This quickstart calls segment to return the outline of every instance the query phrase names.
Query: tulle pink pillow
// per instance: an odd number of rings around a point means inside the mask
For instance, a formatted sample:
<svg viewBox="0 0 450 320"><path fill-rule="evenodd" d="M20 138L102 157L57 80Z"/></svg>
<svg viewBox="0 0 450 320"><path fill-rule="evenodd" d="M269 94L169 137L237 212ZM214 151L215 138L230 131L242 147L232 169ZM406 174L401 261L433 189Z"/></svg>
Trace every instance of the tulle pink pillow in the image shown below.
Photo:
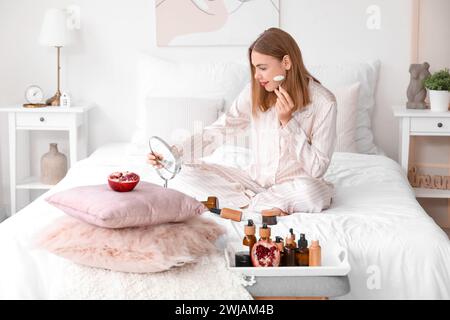
<svg viewBox="0 0 450 320"><path fill-rule="evenodd" d="M115 229L102 228L91 225L70 217L65 216L56 221L40 233L36 240L37 247L51 252L79 264L116 271L140 273L160 272L189 263L196 263L200 257L207 255L216 251L215 242L220 235L224 234L224 229L212 220L199 217L195 217L180 223L171 223L142 227Z"/></svg>
<svg viewBox="0 0 450 320"><path fill-rule="evenodd" d="M179 222L200 214L208 210L201 202L185 194L175 190L162 187L158 185L141 181L132 192L118 192L114 191L107 185L97 185L77 187L54 194L45 200L60 209L69 215L84 221L88 223L107 228L120 228L153 225L170 222Z"/></svg>

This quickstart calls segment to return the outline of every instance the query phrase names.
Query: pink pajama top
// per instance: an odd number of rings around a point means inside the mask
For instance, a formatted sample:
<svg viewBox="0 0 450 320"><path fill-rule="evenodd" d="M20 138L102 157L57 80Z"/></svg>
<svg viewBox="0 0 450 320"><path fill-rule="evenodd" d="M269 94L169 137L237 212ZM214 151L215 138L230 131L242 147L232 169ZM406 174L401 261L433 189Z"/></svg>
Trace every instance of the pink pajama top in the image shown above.
<svg viewBox="0 0 450 320"><path fill-rule="evenodd" d="M247 136L250 141L250 148L252 157L248 172L251 178L264 188L303 176L321 179L327 170L335 146L337 105L334 95L322 85L311 80L308 87L312 102L300 111L294 112L290 121L283 128L278 119L276 110L273 106L265 112L259 112L256 117L252 115L251 88L249 83L234 101L228 111L212 124L204 128L201 148L202 152L201 156L206 156L225 141L235 141L234 139L245 141ZM184 160L187 164L185 150L189 148L186 141L181 147L184 153ZM199 145L191 140L191 145ZM198 146L193 147L198 150Z"/></svg>

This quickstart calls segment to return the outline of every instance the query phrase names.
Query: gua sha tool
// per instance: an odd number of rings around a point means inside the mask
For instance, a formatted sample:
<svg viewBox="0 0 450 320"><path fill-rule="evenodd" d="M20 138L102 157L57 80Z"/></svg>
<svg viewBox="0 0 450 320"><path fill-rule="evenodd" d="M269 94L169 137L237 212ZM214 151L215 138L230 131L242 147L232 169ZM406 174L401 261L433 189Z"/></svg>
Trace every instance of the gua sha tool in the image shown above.
<svg viewBox="0 0 450 320"><path fill-rule="evenodd" d="M278 75L274 77L273 80L279 82L279 87L281 86L281 82L284 81L285 77L282 75Z"/></svg>
<svg viewBox="0 0 450 320"><path fill-rule="evenodd" d="M286 78L282 75L278 75L274 77L273 80L276 81L282 81Z"/></svg>

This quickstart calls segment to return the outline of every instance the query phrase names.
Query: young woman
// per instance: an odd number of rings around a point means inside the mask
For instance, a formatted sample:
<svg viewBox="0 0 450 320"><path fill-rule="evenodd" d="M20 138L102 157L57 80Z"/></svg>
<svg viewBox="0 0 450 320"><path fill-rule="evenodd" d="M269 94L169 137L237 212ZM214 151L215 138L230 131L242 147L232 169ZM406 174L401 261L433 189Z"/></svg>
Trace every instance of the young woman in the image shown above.
<svg viewBox="0 0 450 320"><path fill-rule="evenodd" d="M270 28L260 35L249 47L248 54L251 67L251 83L240 94L225 114L210 126L204 128L202 139L204 151L213 144L214 136L227 134L237 135L242 134L245 130L250 131L251 142L252 162L247 172L225 167L218 169L222 175L241 184L253 192L249 207L252 211L274 210L281 214L289 214L295 212L319 212L329 207L334 190L333 185L323 179L330 162L335 143L336 113L336 101L334 95L317 81L305 68L300 50L296 42L289 34L278 28ZM162 159L160 155L148 154L148 162L155 167L159 167L158 160ZM191 144L176 147L186 154ZM281 81L277 81L280 75L285 78Z"/></svg>

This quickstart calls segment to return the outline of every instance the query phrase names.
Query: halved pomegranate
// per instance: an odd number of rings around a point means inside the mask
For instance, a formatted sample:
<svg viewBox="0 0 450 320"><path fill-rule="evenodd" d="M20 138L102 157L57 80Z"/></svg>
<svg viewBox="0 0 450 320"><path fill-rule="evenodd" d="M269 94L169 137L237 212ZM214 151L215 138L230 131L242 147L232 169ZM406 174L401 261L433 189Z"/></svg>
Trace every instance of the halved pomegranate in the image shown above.
<svg viewBox="0 0 450 320"><path fill-rule="evenodd" d="M140 176L135 173L126 171L124 172L115 172L109 175L108 178L108 183L111 188L116 191L121 192L128 192L133 190L139 182L140 180Z"/></svg>
<svg viewBox="0 0 450 320"><path fill-rule="evenodd" d="M275 243L264 240L259 240L253 247L251 253L251 257L252 263L254 267L275 267L279 266L280 262L280 252Z"/></svg>

